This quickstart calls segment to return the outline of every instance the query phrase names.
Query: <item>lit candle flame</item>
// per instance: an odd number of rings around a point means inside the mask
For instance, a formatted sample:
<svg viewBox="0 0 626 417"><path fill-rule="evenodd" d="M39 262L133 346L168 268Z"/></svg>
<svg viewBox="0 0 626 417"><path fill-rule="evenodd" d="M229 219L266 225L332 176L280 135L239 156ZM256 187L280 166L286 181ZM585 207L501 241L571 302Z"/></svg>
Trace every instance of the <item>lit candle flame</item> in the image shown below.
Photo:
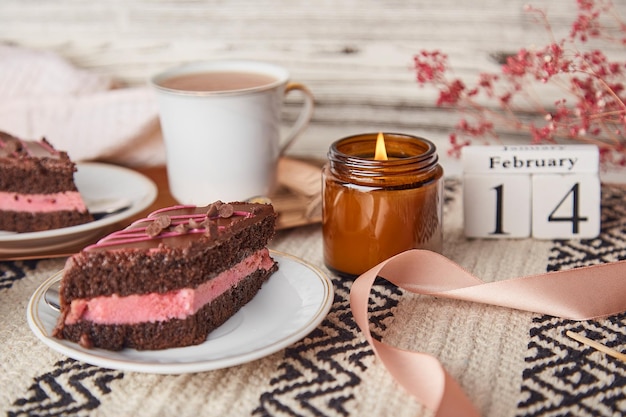
<svg viewBox="0 0 626 417"><path fill-rule="evenodd" d="M383 134L381 131L378 135L376 144L375 155L374 159L377 160L388 160Z"/></svg>

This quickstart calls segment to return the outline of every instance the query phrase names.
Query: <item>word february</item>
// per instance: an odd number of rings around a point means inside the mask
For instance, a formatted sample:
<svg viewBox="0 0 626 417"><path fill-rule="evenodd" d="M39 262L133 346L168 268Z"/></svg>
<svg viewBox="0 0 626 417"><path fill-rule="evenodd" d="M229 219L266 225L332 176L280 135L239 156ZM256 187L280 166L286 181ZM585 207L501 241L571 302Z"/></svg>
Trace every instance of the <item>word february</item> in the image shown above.
<svg viewBox="0 0 626 417"><path fill-rule="evenodd" d="M562 168L568 171L572 171L576 164L579 158L537 158L539 159L531 158L525 159L519 158L515 155L513 155L512 159L504 159L499 156L493 156L489 157L489 168L492 169L500 168L505 169L519 169L526 168L530 169L553 168Z"/></svg>
<svg viewBox="0 0 626 417"><path fill-rule="evenodd" d="M554 145L540 146L470 146L463 148L463 172L480 173L526 173L530 174L545 173L587 173L598 172L599 156L597 148L593 145Z"/></svg>

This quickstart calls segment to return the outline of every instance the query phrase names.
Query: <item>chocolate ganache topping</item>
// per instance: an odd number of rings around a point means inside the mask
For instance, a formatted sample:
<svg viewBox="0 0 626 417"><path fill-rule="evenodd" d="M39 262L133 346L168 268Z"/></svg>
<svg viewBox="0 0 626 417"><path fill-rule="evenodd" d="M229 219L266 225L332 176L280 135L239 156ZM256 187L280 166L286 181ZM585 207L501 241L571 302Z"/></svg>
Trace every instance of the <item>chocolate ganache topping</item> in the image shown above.
<svg viewBox="0 0 626 417"><path fill-rule="evenodd" d="M84 251L110 250L118 248L155 248L162 244L173 247L183 247L191 241L201 238L216 239L222 234L232 232L239 229L238 223L245 227L244 221L254 217L263 210L263 204L245 203L241 202L227 203L217 201L207 206L201 207L190 205L180 205L158 210L152 213L146 218L135 222L126 228L108 235L93 245L86 247Z"/></svg>

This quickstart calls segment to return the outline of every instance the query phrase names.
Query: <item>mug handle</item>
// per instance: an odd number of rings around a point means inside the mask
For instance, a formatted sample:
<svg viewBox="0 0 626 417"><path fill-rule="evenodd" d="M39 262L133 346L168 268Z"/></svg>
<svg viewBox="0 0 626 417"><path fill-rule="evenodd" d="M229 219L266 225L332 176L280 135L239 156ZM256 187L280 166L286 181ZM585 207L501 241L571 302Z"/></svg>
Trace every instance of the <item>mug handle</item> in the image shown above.
<svg viewBox="0 0 626 417"><path fill-rule="evenodd" d="M314 104L314 97L311 91L305 86L303 84L290 82L286 86L284 94L285 96L291 92L297 90L301 91L303 93L304 99L303 107L290 131L286 135L282 145L279 150L279 156L282 156L287 149L291 146L297 137L307 126L313 116Z"/></svg>

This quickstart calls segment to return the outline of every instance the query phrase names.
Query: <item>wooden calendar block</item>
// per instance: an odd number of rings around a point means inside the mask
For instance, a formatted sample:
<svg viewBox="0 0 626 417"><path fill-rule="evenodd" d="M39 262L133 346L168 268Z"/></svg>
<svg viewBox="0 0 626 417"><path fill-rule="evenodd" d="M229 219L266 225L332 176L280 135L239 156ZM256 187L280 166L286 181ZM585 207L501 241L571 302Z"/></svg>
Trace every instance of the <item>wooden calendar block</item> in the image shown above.
<svg viewBox="0 0 626 417"><path fill-rule="evenodd" d="M498 238L519 238L531 236L531 175L501 175L479 174L465 174L464 179L463 193L464 211L464 224L466 236L471 237Z"/></svg>
<svg viewBox="0 0 626 417"><path fill-rule="evenodd" d="M599 236L600 231L600 203L601 193L599 176L595 174L580 173L582 174L537 174L532 176L532 236L536 238L547 239L592 238Z"/></svg>
<svg viewBox="0 0 626 417"><path fill-rule="evenodd" d="M469 146L462 149L462 157L464 176L464 210L465 234L469 237L509 238L530 236L545 239L594 238L600 233L600 210L599 151L596 145L572 145Z"/></svg>

